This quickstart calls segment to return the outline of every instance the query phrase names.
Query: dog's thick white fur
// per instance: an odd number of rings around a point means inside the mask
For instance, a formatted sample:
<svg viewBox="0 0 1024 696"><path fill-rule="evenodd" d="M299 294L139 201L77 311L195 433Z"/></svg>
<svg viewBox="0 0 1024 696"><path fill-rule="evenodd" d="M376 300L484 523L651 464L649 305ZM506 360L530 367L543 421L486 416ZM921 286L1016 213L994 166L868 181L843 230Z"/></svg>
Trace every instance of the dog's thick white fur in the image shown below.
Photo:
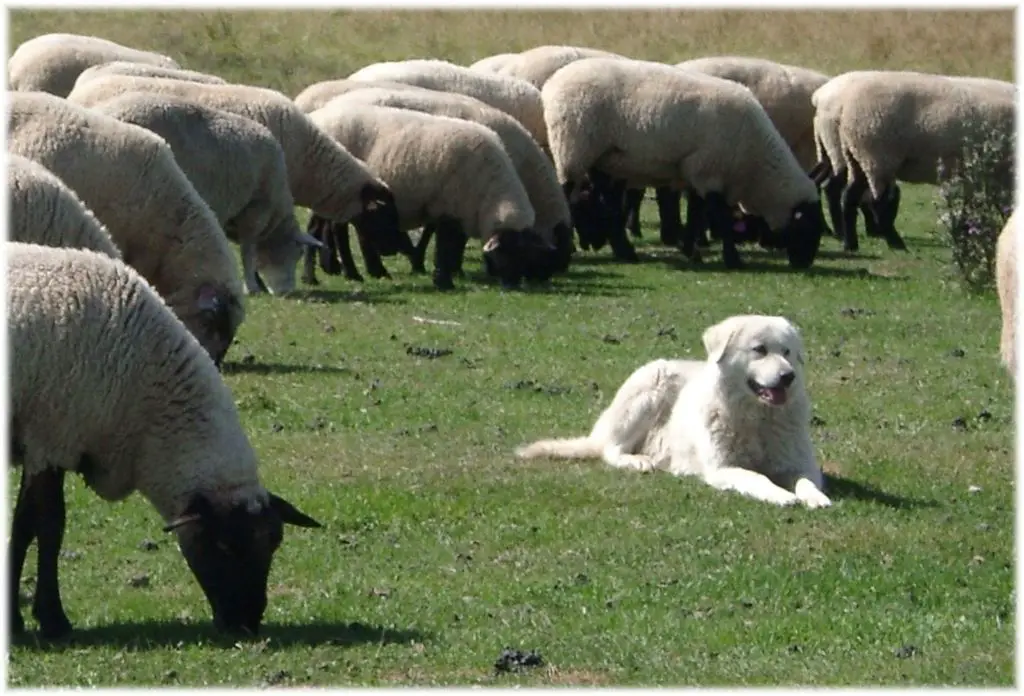
<svg viewBox="0 0 1024 696"><path fill-rule="evenodd" d="M708 328L703 335L707 361L658 359L639 368L621 386L609 407L602 413L588 437L542 440L516 450L519 458L600 458L613 467L649 472L660 468L678 476L694 474L716 489L731 490L756 499L779 505L801 504L815 508L832 504L822 490L822 473L816 461L809 431L811 410L804 379L805 348L798 329L783 317L739 314Z"/></svg>

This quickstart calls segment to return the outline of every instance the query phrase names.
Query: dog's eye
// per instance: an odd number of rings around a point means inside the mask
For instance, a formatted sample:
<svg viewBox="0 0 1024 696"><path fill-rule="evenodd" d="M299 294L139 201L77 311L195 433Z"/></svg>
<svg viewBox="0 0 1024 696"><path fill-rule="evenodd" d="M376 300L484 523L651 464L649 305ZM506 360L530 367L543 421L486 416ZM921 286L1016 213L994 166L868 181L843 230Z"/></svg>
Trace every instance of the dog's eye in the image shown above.
<svg viewBox="0 0 1024 696"><path fill-rule="evenodd" d="M767 348L763 345L754 346L752 350L759 355L763 356L767 355Z"/></svg>
<svg viewBox="0 0 1024 696"><path fill-rule="evenodd" d="M783 354L783 356L788 358L790 356L790 352L792 352L788 349L784 349Z"/></svg>

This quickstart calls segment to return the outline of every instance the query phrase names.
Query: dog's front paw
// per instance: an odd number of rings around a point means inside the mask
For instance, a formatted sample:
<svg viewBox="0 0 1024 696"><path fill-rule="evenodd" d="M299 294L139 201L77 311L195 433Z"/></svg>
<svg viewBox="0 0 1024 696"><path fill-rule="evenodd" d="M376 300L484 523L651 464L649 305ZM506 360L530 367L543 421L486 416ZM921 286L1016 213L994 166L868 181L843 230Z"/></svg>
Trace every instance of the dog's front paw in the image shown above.
<svg viewBox="0 0 1024 696"><path fill-rule="evenodd" d="M812 483L806 479L802 479L796 483L795 491L795 495L805 507L812 509L831 506L832 502L825 494Z"/></svg>
<svg viewBox="0 0 1024 696"><path fill-rule="evenodd" d="M800 502L798 497L793 493L787 491L781 490L780 491L769 496L766 500L770 503L780 506L791 506Z"/></svg>

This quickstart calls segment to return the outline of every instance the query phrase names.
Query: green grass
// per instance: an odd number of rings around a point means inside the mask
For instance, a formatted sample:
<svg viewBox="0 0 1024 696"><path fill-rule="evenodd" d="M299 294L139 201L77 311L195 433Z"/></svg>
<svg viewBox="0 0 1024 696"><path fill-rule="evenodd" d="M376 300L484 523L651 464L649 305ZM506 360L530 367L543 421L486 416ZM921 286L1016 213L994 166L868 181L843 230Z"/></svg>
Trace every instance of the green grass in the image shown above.
<svg viewBox="0 0 1024 696"><path fill-rule="evenodd" d="M746 249L750 272L724 273L715 253L699 271L677 266L674 253L656 246L656 212L645 207L641 265L609 263L608 252L581 255L570 274L545 291L506 293L478 280L479 249L472 246L456 292L439 294L400 257L385 260L395 279L354 284L333 278L292 298L253 297L225 374L260 458L266 484L326 524L323 530L289 530L271 574L271 599L261 640L233 644L214 635L200 590L154 511L139 497L111 506L69 479L69 522L61 570L64 601L77 632L66 644L42 644L31 633L9 653L8 680L11 686L520 684L527 685L1011 685L1014 671L1014 434L1012 385L998 361L999 312L994 295L967 296L949 279L949 252L936 244L933 188L906 186L900 223L911 252L894 254L872 239L852 258L827 239L819 262L805 275L786 272L784 260ZM778 509L664 474L632 475L592 463L516 462L513 447L540 436L586 432L628 373L657 356L701 356L700 334L710 323L738 312L784 313L805 332L818 457L831 473L832 509ZM293 93L305 84L435 39L437 54L467 60L516 46L553 40L557 31L530 16L476 35L445 17L416 22L408 15L358 15L359 28L376 26L374 54L365 35L303 15L262 14L227 25L244 48L231 59ZM875 34L852 34L828 55L835 71L864 64L906 66L878 56L916 56L918 68L956 59L963 72L1008 76L1008 56L995 22L936 21L885 50L893 25L911 20L896 12ZM14 43L42 31L87 31L146 47L178 46L189 68L225 73L231 46L198 32L206 13L167 14L143 28L123 14L66 16L14 13ZM693 43L694 32L682 32L688 55L650 55L667 47L665 22L610 21L566 24L564 38L658 59L727 51L734 43ZM505 646L540 650L546 665L519 675L496 675L492 664ZM801 36L783 57L782 22L766 26L764 54L814 64ZM986 41L966 41L963 55L935 48L944 28L950 37L974 26ZM431 361L406 354L409 346L449 348L453 354ZM280 36L265 48L281 62L256 62L258 37ZM415 323L413 316L457 320L456 327ZM139 574L149 575L148 587L130 586ZM139 548L146 538L159 542L156 551ZM755 35L752 20L735 41ZM309 40L334 32L335 43ZM305 60L317 68L299 79Z"/></svg>

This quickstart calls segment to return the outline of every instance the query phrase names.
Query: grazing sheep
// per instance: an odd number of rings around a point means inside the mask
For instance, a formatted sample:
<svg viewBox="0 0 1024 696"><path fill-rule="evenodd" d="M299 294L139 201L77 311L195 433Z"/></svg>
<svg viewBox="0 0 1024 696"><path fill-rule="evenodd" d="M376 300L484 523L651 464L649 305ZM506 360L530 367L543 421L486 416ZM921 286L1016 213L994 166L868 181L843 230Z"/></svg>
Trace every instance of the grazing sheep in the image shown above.
<svg viewBox="0 0 1024 696"><path fill-rule="evenodd" d="M34 538L39 543L33 612L43 636L54 639L72 630L59 593L58 562L65 526L64 474L75 471L100 498L113 503L138 490L165 520L165 531L176 531L179 547L209 601L218 630L258 632L267 601L267 580L273 555L282 541L284 524L318 528L320 524L262 486L257 471L257 458L241 426L231 394L208 355L143 278L124 263L90 250L66 249L7 242L7 336L11 357L9 387L12 461L23 468L9 539L8 615L15 635L25 630L19 607L20 579L28 548Z"/></svg>
<svg viewBox="0 0 1024 696"><path fill-rule="evenodd" d="M499 75L521 79L534 85L537 89L541 89L549 78L562 67L578 60L586 58L627 58L619 54L598 49L561 45L541 45L512 56L495 72Z"/></svg>
<svg viewBox="0 0 1024 696"><path fill-rule="evenodd" d="M350 80L375 81L384 80L401 82L439 91L460 93L477 99L514 117L526 128L542 147L546 146L547 138L543 115L543 106L539 90L524 80L480 72L442 60L408 60L404 61L376 63L363 68L349 76Z"/></svg>
<svg viewBox="0 0 1024 696"><path fill-rule="evenodd" d="M8 92L8 152L28 157L45 166L69 186L106 227L126 262L147 278L219 365L244 317L242 282L228 242L216 218L177 164L169 146L158 136L144 129L95 112L42 92Z"/></svg>
<svg viewBox="0 0 1024 696"><path fill-rule="evenodd" d="M426 88L400 82L388 81L383 80L379 81L342 79L334 79L315 83L307 87L295 97L294 102L301 111L307 114L322 107L334 98L352 91L375 87L385 88L393 90L404 90L418 92L435 92Z"/></svg>
<svg viewBox="0 0 1024 696"><path fill-rule="evenodd" d="M76 80L75 85L106 75L122 75L165 78L209 84L227 84L227 81L215 75L184 69L173 68L128 61L115 61L93 66L83 71Z"/></svg>
<svg viewBox="0 0 1024 696"><path fill-rule="evenodd" d="M523 277L545 279L551 277L554 250L534 233L535 214L525 190L500 140L493 131L476 123L400 109L335 101L309 115L311 120L379 173L395 194L401 228L410 229L432 223L436 226L434 285L439 289L452 289L452 272L460 266L467 236L480 239L489 269L507 286L516 286Z"/></svg>
<svg viewBox="0 0 1024 696"><path fill-rule="evenodd" d="M604 177L617 181L619 202L626 187L684 185L695 194L693 201L704 207L712 229L718 231L723 243L723 260L728 269L743 266L735 245L732 207L741 203L746 211L764 219L770 229L785 242L791 267L804 269L814 264L824 223L817 190L750 90L731 81L648 61L594 58L577 61L557 71L543 87L546 123L559 180L570 197L579 181ZM684 254L693 258L695 239L690 229L684 230L682 248ZM630 258L620 248L615 256ZM625 229L621 218L615 228Z"/></svg>
<svg viewBox="0 0 1024 696"><path fill-rule="evenodd" d="M424 90L393 89L368 86L361 90L350 91L330 102L342 101L398 108L471 121L486 126L497 134L510 158L526 190L536 215L535 229L545 241L557 248L561 254L557 272L564 272L568 267L572 251L571 227L572 220L568 204L559 185L552 163L522 125L508 114L465 95ZM430 235L426 229L416 245L422 261Z"/></svg>
<svg viewBox="0 0 1024 696"><path fill-rule="evenodd" d="M904 71L867 71L863 73L839 75L816 92L815 134L827 132L820 122L831 119L833 141L838 134L838 149L844 160L847 182L842 198L844 245L851 250L857 248L855 224L858 203L868 194L882 235L893 249L907 248L894 225L900 199L892 190L897 181L937 184L937 165L952 166L958 161L969 128L975 124L994 131L1011 132L1015 126L1015 93L941 75Z"/></svg>
<svg viewBox="0 0 1024 696"><path fill-rule="evenodd" d="M415 253L408 236L399 233L393 196L383 181L362 162L317 128L293 102L280 92L264 88L238 84L212 85L167 79L111 75L81 84L68 96L68 100L88 107L127 92L145 92L174 96L249 118L266 127L279 142L284 153L291 191L296 205L308 208L315 214L341 224L356 220L384 253L403 252L410 256Z"/></svg>
<svg viewBox="0 0 1024 696"><path fill-rule="evenodd" d="M175 69L181 68L179 64L169 57L157 53L135 49L99 37L62 33L39 35L20 44L8 60L8 89L16 91L44 91L63 98L71 92L79 75L85 70L93 66L116 61L127 61Z"/></svg>
<svg viewBox="0 0 1024 696"><path fill-rule="evenodd" d="M505 64L518 55L517 53L502 53L486 57L469 65L469 69L486 73L497 73Z"/></svg>
<svg viewBox="0 0 1024 696"><path fill-rule="evenodd" d="M1017 266L1017 238L1019 234L1016 222L1016 211L1014 211L1007 220L999 236L996 249L996 285L1002 316L1000 351L1001 360L1015 380L1016 374L1016 302L1018 290Z"/></svg>
<svg viewBox="0 0 1024 696"><path fill-rule="evenodd" d="M258 269L271 292L279 294L292 291L296 284L296 268L306 245L320 246L318 242L301 230L295 217L284 153L279 143L268 129L251 119L175 96L141 92L129 92L92 106L92 110L154 132L168 143L178 164L217 217L229 239L240 244L245 284L249 293L261 291L256 273Z"/></svg>
<svg viewBox="0 0 1024 696"><path fill-rule="evenodd" d="M7 167L9 223L7 239L11 241L37 244L46 246L89 249L120 259L121 255L107 231L95 216L65 183L39 163L16 154L9 154Z"/></svg>

